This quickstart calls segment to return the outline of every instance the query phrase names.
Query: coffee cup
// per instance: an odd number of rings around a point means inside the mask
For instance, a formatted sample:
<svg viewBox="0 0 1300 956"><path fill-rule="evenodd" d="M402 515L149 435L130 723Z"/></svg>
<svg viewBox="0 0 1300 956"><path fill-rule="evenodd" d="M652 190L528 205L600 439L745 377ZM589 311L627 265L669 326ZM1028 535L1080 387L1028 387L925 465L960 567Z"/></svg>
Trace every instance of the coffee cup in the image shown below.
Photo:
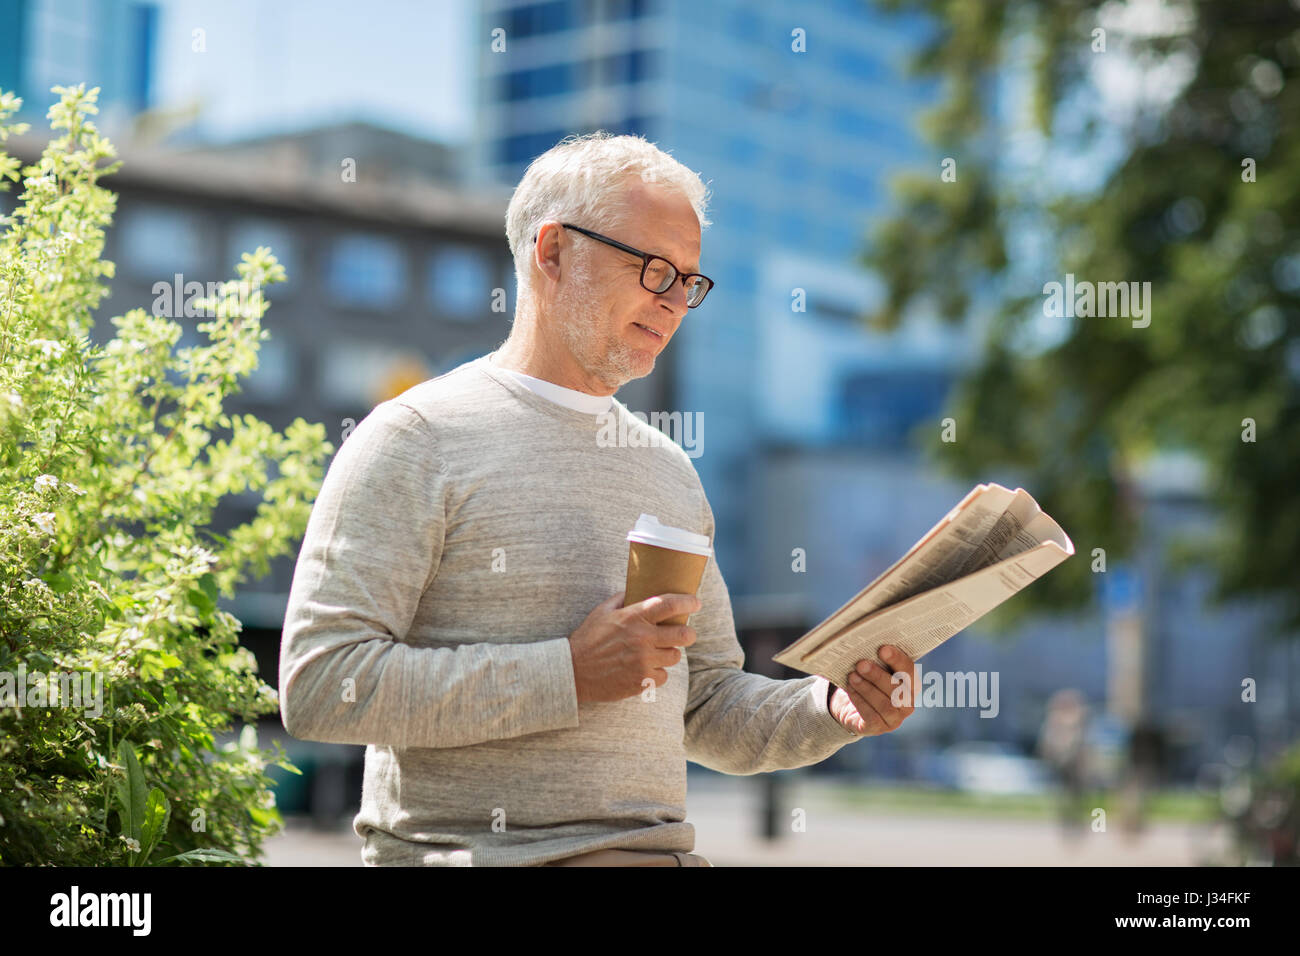
<svg viewBox="0 0 1300 956"><path fill-rule="evenodd" d="M707 536L683 529L661 524L656 516L643 513L627 536L629 551L624 607L654 596L673 593L695 594L698 590L712 550ZM685 624L689 615L677 615L660 623Z"/></svg>

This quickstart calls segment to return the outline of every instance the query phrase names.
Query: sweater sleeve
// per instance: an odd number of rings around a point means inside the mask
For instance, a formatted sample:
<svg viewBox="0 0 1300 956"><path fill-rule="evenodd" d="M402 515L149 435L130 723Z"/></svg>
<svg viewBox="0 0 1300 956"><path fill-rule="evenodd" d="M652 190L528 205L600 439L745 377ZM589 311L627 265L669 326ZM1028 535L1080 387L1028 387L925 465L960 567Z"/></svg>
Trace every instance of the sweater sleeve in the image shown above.
<svg viewBox="0 0 1300 956"><path fill-rule="evenodd" d="M700 590L701 608L688 622L697 632L697 642L688 649L689 687L685 718L685 743L688 759L717 771L738 775L797 768L819 762L859 737L845 729L829 711L830 682L816 675L793 680L778 680L743 671L744 655L737 638L728 591L715 559L710 558ZM713 536L715 520L706 499L703 506L706 535Z"/></svg>
<svg viewBox="0 0 1300 956"><path fill-rule="evenodd" d="M414 409L391 400L378 406L351 433L333 459L312 510L296 566L287 607L280 654L280 701L283 724L292 737L323 742L433 748L456 747L578 725L578 708L568 636L525 644L476 643L453 648L416 647L404 640L440 562L445 526L443 495L448 472L428 426Z"/></svg>

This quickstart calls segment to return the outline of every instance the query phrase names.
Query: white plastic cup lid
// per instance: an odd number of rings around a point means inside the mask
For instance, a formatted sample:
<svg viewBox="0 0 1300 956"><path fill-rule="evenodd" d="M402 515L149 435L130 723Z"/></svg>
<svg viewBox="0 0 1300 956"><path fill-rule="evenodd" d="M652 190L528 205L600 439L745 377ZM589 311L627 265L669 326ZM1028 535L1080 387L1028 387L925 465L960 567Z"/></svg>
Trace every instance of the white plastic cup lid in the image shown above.
<svg viewBox="0 0 1300 956"><path fill-rule="evenodd" d="M682 529L661 524L656 516L643 513L627 536L627 540L678 551L707 556L713 555L708 536Z"/></svg>

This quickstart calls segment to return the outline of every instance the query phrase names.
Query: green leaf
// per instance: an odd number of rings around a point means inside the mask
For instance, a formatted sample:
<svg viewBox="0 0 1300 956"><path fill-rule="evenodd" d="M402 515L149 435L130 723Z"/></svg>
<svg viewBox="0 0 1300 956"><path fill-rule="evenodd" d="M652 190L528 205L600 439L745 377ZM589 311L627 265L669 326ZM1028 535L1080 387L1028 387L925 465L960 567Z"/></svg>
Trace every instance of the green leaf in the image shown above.
<svg viewBox="0 0 1300 956"><path fill-rule="evenodd" d="M72 589L75 583L74 578L66 572L58 571L50 574L44 579L45 583L56 593L65 593Z"/></svg>
<svg viewBox="0 0 1300 956"><path fill-rule="evenodd" d="M190 588L187 592L187 597L191 605L198 611L201 618L206 619L210 616L215 608L215 602L202 590L195 588Z"/></svg>
<svg viewBox="0 0 1300 956"><path fill-rule="evenodd" d="M264 827L282 821L281 814L274 808L249 807L248 810L251 819L257 824Z"/></svg>
<svg viewBox="0 0 1300 956"><path fill-rule="evenodd" d="M147 793L143 772L136 756L134 748L128 740L123 739L118 746L118 763L126 770L126 778L116 780L116 790L123 831L122 835L140 841L144 822Z"/></svg>
<svg viewBox="0 0 1300 956"><path fill-rule="evenodd" d="M199 587L208 597L214 604L218 601L219 595L215 577L211 572L203 574L198 580L197 583Z"/></svg>
<svg viewBox="0 0 1300 956"><path fill-rule="evenodd" d="M159 864L170 862L233 862L244 864L244 859L237 855L223 850L211 848L199 848L159 860Z"/></svg>
<svg viewBox="0 0 1300 956"><path fill-rule="evenodd" d="M149 793L146 804L142 831L141 848L136 865L145 865L150 855L161 837L166 831L170 815L170 804L162 790L155 786Z"/></svg>

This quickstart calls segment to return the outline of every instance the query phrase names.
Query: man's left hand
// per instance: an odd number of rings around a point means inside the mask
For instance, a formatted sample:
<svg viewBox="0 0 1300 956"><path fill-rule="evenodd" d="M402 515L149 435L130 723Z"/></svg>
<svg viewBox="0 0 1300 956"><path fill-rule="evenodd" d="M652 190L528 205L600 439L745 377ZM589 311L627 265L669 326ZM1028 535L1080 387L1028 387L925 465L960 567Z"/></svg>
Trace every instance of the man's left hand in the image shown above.
<svg viewBox="0 0 1300 956"><path fill-rule="evenodd" d="M914 710L911 699L907 698L908 706L895 706L891 699L901 682L893 682L890 677L895 673L906 673L908 693L915 694L915 662L900 650L890 645L883 645L878 653L889 669L883 669L875 661L863 660L858 662L856 680L851 679L849 687L837 689L831 697L829 708L833 716L850 732L863 736L879 735L895 730Z"/></svg>

